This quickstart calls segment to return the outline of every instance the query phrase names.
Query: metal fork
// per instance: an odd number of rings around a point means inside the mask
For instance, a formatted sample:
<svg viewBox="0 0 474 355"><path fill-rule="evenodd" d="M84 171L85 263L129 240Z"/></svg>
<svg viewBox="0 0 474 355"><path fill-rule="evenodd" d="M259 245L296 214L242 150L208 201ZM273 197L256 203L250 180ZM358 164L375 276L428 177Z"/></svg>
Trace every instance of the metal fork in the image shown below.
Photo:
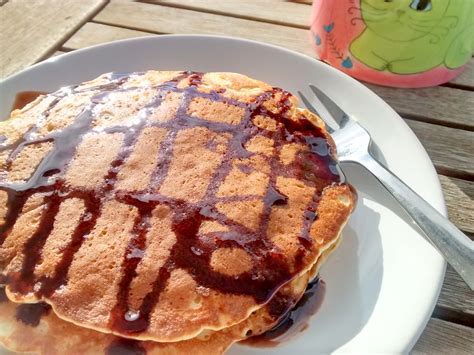
<svg viewBox="0 0 474 355"><path fill-rule="evenodd" d="M325 121L327 130L331 135L337 147L338 162L349 162L358 163L369 171L387 190L400 204L442 254L447 262L456 270L472 290L474 289L474 243L446 218L439 213L428 203L394 174L378 162L372 155L370 151L372 140L368 132L358 123L347 114L331 99L314 85L309 85L310 89L324 106L337 126L331 126L327 117L321 117L318 111L302 93L298 92L304 103L309 110L317 114Z"/></svg>

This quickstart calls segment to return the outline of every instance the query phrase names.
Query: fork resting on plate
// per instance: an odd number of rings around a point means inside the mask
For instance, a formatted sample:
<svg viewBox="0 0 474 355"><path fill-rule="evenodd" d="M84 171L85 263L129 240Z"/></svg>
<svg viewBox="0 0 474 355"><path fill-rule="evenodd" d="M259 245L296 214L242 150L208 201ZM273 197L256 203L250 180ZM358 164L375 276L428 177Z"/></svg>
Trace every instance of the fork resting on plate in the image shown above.
<svg viewBox="0 0 474 355"><path fill-rule="evenodd" d="M319 115L326 124L326 128L334 140L337 147L338 162L349 162L358 163L369 171L389 192L412 218L428 238L438 249L443 255L445 259L459 274L472 290L474 289L474 243L452 223L415 192L393 173L386 168L373 157L370 151L371 137L364 128L341 109L337 104L318 88L313 85L308 86L329 113L330 117L322 117L306 96L299 92L301 98L309 110ZM329 124L331 120L335 122L337 126Z"/></svg>

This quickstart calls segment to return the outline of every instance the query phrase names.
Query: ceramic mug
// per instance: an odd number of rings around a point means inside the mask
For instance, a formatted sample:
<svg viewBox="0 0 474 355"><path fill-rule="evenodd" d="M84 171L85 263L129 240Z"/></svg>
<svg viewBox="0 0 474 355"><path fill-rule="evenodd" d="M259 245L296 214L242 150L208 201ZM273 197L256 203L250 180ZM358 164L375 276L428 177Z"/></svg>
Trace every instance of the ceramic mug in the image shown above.
<svg viewBox="0 0 474 355"><path fill-rule="evenodd" d="M406 87L424 87L438 85L451 80L462 72L465 65L470 59L474 50L474 0L313 0L311 26L311 40L318 58L358 79L387 86Z"/></svg>

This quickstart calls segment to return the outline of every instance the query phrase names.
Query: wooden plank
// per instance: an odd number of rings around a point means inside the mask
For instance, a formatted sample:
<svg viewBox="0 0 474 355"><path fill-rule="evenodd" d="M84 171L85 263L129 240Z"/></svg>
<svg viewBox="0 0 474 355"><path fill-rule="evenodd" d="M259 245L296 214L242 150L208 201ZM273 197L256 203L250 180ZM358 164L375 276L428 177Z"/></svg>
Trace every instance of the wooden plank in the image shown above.
<svg viewBox="0 0 474 355"><path fill-rule="evenodd" d="M446 87L436 87L420 89L407 89L389 88L371 84L363 83L366 85L381 97L401 115L409 118L413 117L428 122L441 124L464 129L467 128L474 129L474 92Z"/></svg>
<svg viewBox="0 0 474 355"><path fill-rule="evenodd" d="M466 284L452 267L448 265L444 282L437 304L439 306L455 311L474 315L474 301L473 292Z"/></svg>
<svg viewBox="0 0 474 355"><path fill-rule="evenodd" d="M170 33L179 34L196 33L221 35L223 34L271 43L292 49L311 56L313 52L309 42L307 30L267 23L194 11L144 3L120 2L110 2L93 20L101 23L157 33Z"/></svg>
<svg viewBox="0 0 474 355"><path fill-rule="evenodd" d="M422 122L411 120L405 120L418 137L425 148L440 174L469 179L474 178L474 164L472 164L472 153L474 150L474 132L468 131Z"/></svg>
<svg viewBox="0 0 474 355"><path fill-rule="evenodd" d="M308 28L309 24L311 11L307 7L294 3L277 0L228 0L224 1L206 0L143 0L146 2L213 13L225 15L229 15L254 20L304 28Z"/></svg>
<svg viewBox="0 0 474 355"><path fill-rule="evenodd" d="M117 27L100 24L90 22L87 23L72 36L63 46L64 49L73 50L111 41L137 37L149 36L154 34Z"/></svg>
<svg viewBox="0 0 474 355"><path fill-rule="evenodd" d="M474 233L474 182L470 182L465 180L439 175L440 180L448 210L448 214L451 221L464 231Z"/></svg>
<svg viewBox="0 0 474 355"><path fill-rule="evenodd" d="M472 88L474 88L474 59L470 58L472 59L467 63L463 73L456 78L450 81L451 84L455 84L465 86Z"/></svg>
<svg viewBox="0 0 474 355"><path fill-rule="evenodd" d="M72 0L57 1L43 0L36 0L33 4L26 0L11 0L2 6L0 13L0 42L2 48L0 52L0 77L6 77L37 62L52 53L58 45L80 27L85 21L96 13L104 4L105 0L84 0L80 1Z"/></svg>
<svg viewBox="0 0 474 355"><path fill-rule="evenodd" d="M426 328L412 351L412 354L454 354L458 355L465 354L472 354L474 351L474 329L460 325L448 322L435 318L431 318Z"/></svg>

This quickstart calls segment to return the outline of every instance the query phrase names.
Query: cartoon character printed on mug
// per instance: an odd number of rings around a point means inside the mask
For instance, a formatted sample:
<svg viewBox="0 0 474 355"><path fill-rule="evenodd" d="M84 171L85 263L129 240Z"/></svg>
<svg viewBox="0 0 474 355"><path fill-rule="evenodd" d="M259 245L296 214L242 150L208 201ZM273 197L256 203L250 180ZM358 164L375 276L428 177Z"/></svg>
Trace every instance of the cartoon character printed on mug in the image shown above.
<svg viewBox="0 0 474 355"><path fill-rule="evenodd" d="M463 65L472 54L474 47L474 22L473 5L467 12L461 2L474 0L361 0L360 5L361 16L366 27L358 37L354 39L349 48L351 55L367 66L380 71L387 71L398 74L413 74L427 71L438 66L443 65L449 69L454 69Z"/></svg>

